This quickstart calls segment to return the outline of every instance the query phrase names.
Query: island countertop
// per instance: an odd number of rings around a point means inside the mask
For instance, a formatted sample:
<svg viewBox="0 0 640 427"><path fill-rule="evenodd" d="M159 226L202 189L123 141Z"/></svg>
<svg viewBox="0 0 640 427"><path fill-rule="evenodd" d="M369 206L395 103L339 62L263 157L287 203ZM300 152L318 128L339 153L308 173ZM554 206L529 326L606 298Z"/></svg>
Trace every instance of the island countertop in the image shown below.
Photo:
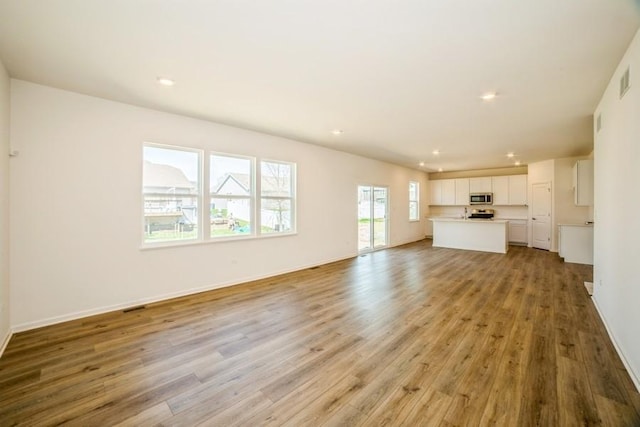
<svg viewBox="0 0 640 427"><path fill-rule="evenodd" d="M439 247L470 250L500 253L506 253L508 250L508 220L482 219L474 219L434 217L429 219L433 222L433 247Z"/></svg>
<svg viewBox="0 0 640 427"><path fill-rule="evenodd" d="M436 221L454 222L477 223L508 223L510 220L502 219L466 219L462 218L440 217L431 217L430 220L435 222Z"/></svg>

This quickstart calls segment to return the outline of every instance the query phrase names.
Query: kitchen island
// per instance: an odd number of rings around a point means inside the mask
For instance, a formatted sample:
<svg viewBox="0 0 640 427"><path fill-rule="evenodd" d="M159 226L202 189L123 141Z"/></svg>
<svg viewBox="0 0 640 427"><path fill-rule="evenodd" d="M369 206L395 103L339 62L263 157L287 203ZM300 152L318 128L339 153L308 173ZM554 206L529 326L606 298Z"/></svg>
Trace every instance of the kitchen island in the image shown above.
<svg viewBox="0 0 640 427"><path fill-rule="evenodd" d="M508 249L508 220L478 219L433 218L432 218L433 226L433 247L439 247L480 251L500 253L507 253Z"/></svg>

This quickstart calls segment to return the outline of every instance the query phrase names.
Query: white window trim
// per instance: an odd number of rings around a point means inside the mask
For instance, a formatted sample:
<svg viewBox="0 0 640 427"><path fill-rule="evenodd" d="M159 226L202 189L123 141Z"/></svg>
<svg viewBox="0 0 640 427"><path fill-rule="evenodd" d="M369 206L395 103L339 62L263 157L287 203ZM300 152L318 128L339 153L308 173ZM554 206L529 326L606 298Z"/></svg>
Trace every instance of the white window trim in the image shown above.
<svg viewBox="0 0 640 427"><path fill-rule="evenodd" d="M203 233L203 220L201 207L203 202L204 187L203 180L203 174L204 168L203 166L204 150L196 148L148 142L143 142L141 149L142 166L144 169L144 148L149 147L195 153L198 155L198 181L196 202L198 207L197 218L197 233L196 237L192 239L170 240L163 240L155 242L147 242L145 239L146 235L145 230L145 204L144 177L142 176L140 181L141 189L140 187L141 201L140 205L141 211L141 240L143 248L152 247L158 247L175 246L187 244L191 244L202 241Z"/></svg>
<svg viewBox="0 0 640 427"><path fill-rule="evenodd" d="M144 180L141 176L141 200L140 204L141 218L141 243L140 250L147 250L162 249L243 240L273 238L297 235L297 163L288 161L263 158L238 154L203 150L205 149L166 144L143 142L141 151L143 168L144 166L144 147L153 147L194 153L198 153L198 193L196 199L198 208L197 217L197 235L194 239L166 240L151 242L145 241L145 207ZM211 236L210 207L212 197L210 188L211 156L222 156L251 160L251 175L252 191L250 196L224 195L225 198L240 199L249 199L251 204L250 212L252 228L251 232L245 235ZM261 168L263 162L284 164L291 167L291 196L261 196ZM262 233L260 213L262 206L262 199L290 200L291 206L291 231Z"/></svg>
<svg viewBox="0 0 640 427"><path fill-rule="evenodd" d="M420 183L417 181L409 181L409 190L411 190L411 185L415 183L416 189L415 194L417 199L411 199L411 191L409 191L409 222L420 222ZM414 203L416 206L416 218L411 218L411 208Z"/></svg>

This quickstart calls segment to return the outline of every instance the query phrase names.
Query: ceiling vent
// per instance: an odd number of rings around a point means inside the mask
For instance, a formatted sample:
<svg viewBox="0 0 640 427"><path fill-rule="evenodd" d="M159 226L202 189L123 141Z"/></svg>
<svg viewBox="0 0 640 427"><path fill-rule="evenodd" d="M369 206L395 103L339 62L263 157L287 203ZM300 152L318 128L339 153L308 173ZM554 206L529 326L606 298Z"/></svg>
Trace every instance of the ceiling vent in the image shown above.
<svg viewBox="0 0 640 427"><path fill-rule="evenodd" d="M602 119L601 114L602 113L598 114L596 121L596 130L598 133L601 129L602 127Z"/></svg>
<svg viewBox="0 0 640 427"><path fill-rule="evenodd" d="M620 98L622 98L630 88L630 70L628 67L620 79Z"/></svg>

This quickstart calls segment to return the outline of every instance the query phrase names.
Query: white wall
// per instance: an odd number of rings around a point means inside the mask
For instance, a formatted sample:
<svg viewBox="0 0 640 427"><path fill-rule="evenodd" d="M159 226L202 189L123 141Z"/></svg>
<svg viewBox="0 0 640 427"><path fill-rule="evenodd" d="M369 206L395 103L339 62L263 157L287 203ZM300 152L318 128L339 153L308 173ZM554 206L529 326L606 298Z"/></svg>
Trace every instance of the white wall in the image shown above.
<svg viewBox="0 0 640 427"><path fill-rule="evenodd" d="M357 252L357 184L388 185L390 190L390 244L396 245L424 238L424 221L408 222L408 184L410 180L420 181L426 209L426 173L298 142L208 122L112 102L12 79L11 143L21 154L13 160L11 172L11 285L12 325L18 330L111 309L267 276L354 256ZM221 242L141 251L141 185L142 145L144 141L187 146L296 162L298 166L298 234L245 241Z"/></svg>
<svg viewBox="0 0 640 427"><path fill-rule="evenodd" d="M640 180L640 31L635 37L614 74L596 110L595 115L602 114L602 130L595 133L594 161L595 165L594 222L594 299L612 338L633 376L636 385L640 390L640 309L640 276L638 269L640 234L640 222L637 217L640 210L639 188ZM631 88L621 100L619 96L619 83L621 75L630 66L631 73Z"/></svg>
<svg viewBox="0 0 640 427"><path fill-rule="evenodd" d="M0 356L10 336L10 312L9 257L10 238L9 225L9 156L10 144L9 140L10 132L10 81L8 73L0 61Z"/></svg>

